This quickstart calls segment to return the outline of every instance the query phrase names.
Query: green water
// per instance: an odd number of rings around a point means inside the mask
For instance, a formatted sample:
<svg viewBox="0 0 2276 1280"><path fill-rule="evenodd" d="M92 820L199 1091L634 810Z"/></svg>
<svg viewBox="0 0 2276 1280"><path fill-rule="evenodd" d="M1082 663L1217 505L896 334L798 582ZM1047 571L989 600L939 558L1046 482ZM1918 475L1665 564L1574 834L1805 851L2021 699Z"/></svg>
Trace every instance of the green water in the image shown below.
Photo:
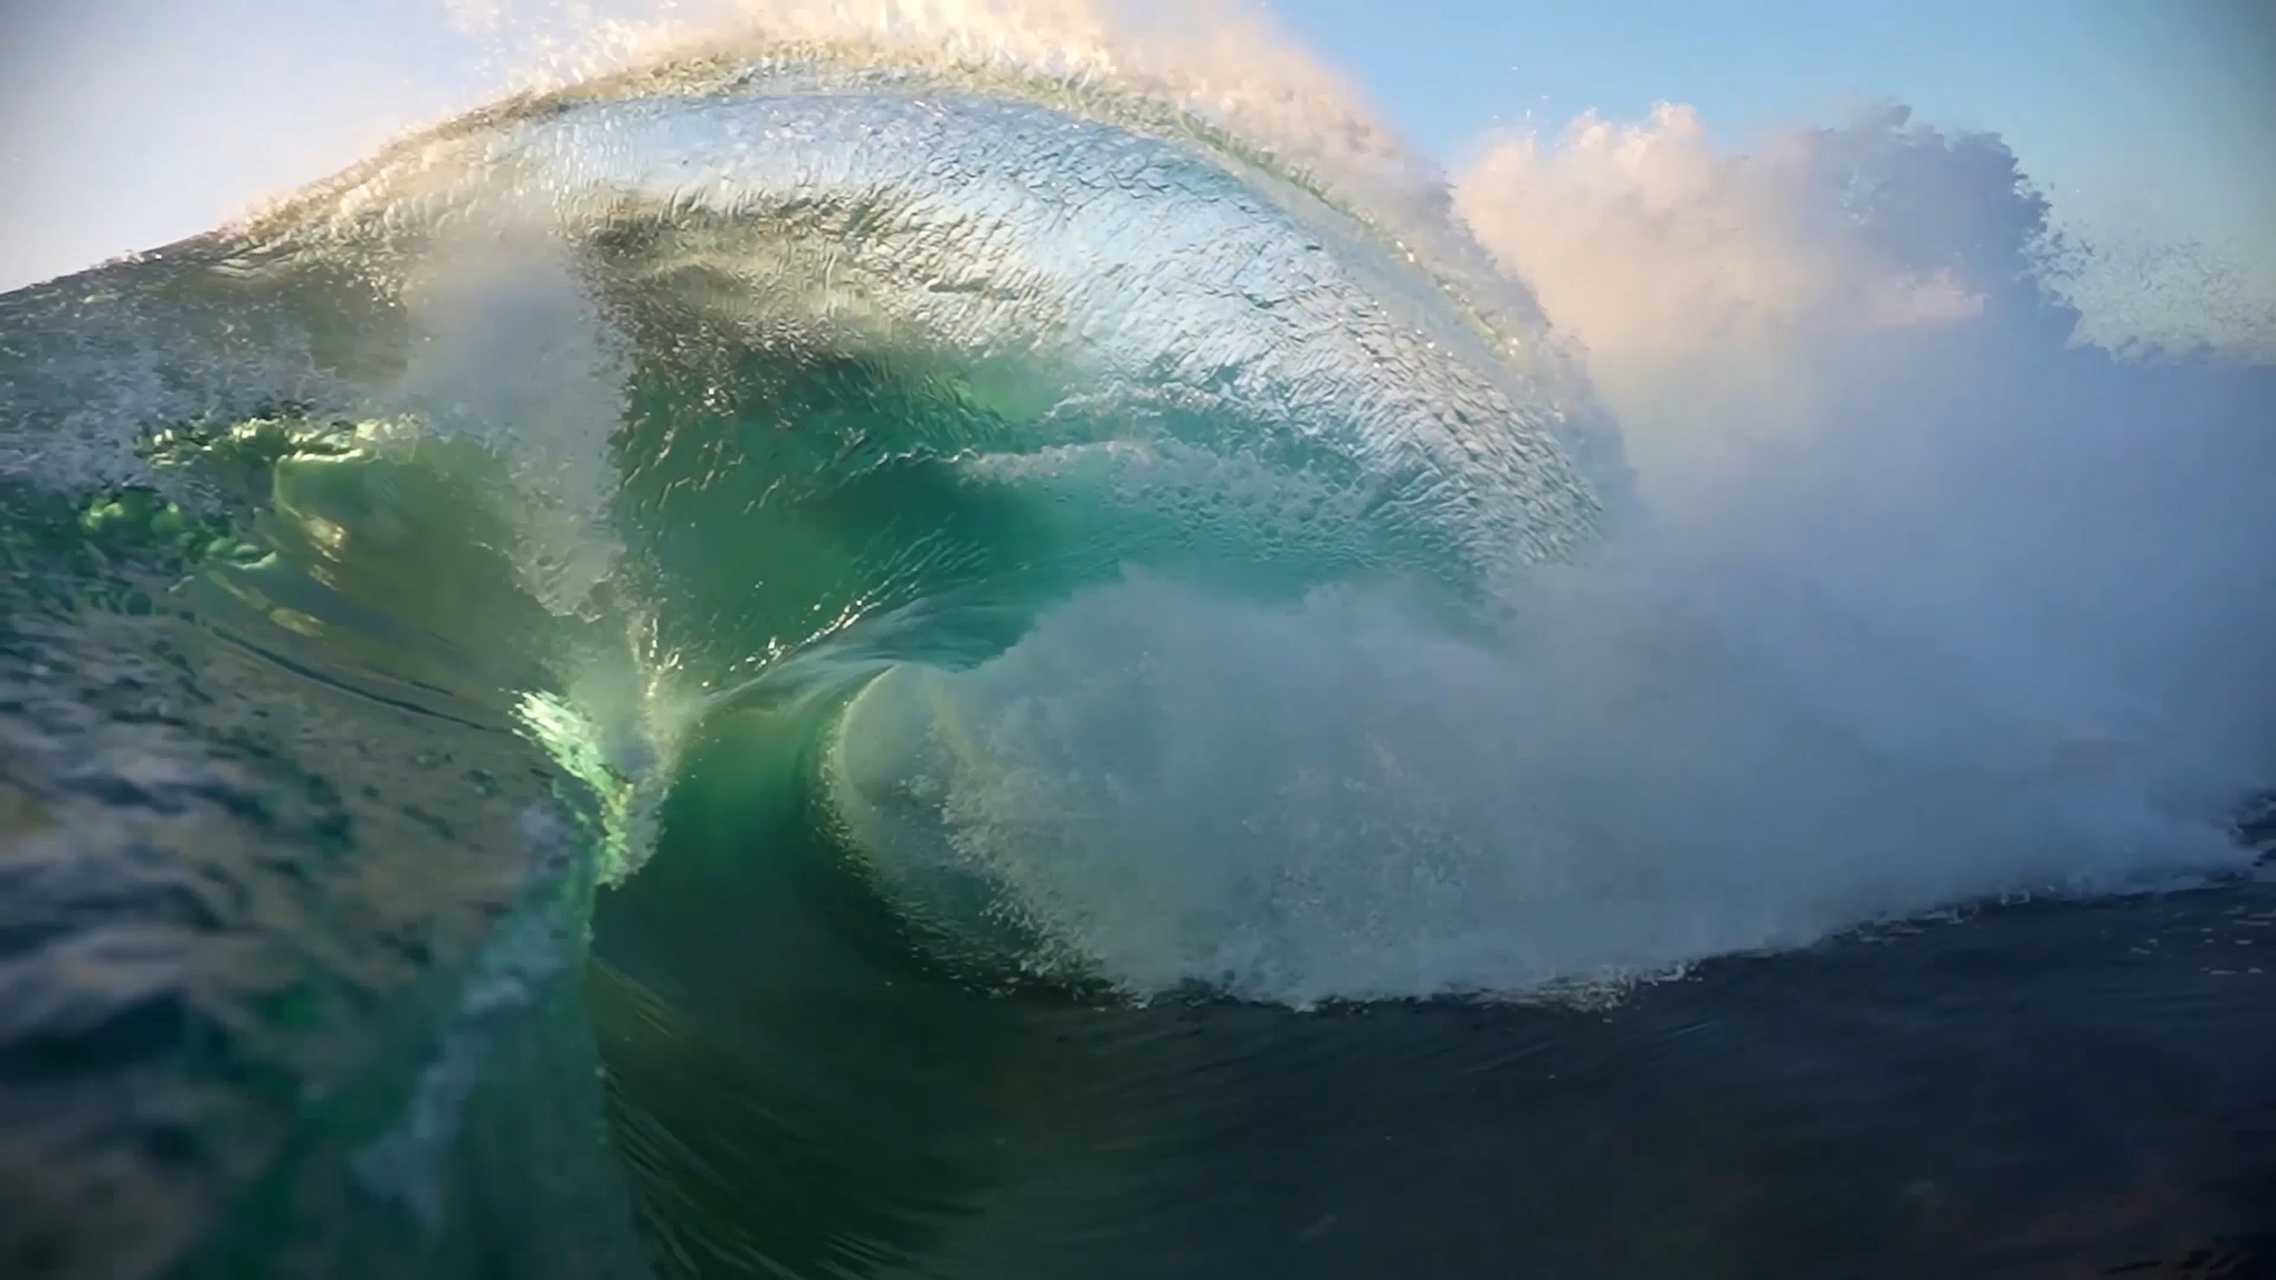
<svg viewBox="0 0 2276 1280"><path fill-rule="evenodd" d="M878 71L815 59L698 60L505 105L403 143L241 227L0 299L0 1269L40 1276L1329 1276L1538 1274L1895 1274L2166 1249L2158 1230L2061 1236L2067 1211L2153 1200L2186 1235L2246 1239L2267 1165L2219 1144L2266 1121L2270 1004L2226 966L2272 917L2251 858L2212 825L2078 869L2051 832L1973 860L1938 845L1957 826L1877 784L1885 757L1810 708L1789 752L1894 819L1855 855L1777 862L1683 839L1694 801L1773 753L1736 731L1693 753L1680 713L1748 708L1745 665L1630 663L1692 633L1584 611L1597 546L1629 505L1615 439L1522 288L1497 274L1440 209L1303 167L1139 91L942 67ZM1935 930L1891 925L1958 900L2153 883L2208 872L2173 896L2025 905ZM1955 810L1987 785L1956 770L1931 775ZM2012 1047L2054 1043L2075 1074Z"/></svg>

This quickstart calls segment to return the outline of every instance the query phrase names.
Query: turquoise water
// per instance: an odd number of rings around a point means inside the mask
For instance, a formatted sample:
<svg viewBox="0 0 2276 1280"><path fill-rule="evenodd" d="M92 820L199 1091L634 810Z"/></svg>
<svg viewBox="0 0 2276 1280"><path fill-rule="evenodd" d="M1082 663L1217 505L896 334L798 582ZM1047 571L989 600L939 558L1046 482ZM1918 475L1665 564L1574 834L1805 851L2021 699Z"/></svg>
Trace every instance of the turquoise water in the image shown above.
<svg viewBox="0 0 2276 1280"><path fill-rule="evenodd" d="M502 106L409 141L239 227L0 298L0 505L7 550L0 660L3 1255L29 1275L847 1275L1918 1274L1920 1267L2114 1265L2261 1238L2276 1009L2252 949L2276 915L2226 791L2198 810L1909 760L1820 714L1769 713L1744 654L1644 663L1681 628L1635 629L1635 599L1595 595L1636 506L1614 427L1527 296L1438 211L1311 168L1143 96L1039 77L881 69L827 59L694 60ZM1775 759L1824 796L1695 845L1734 780Z"/></svg>

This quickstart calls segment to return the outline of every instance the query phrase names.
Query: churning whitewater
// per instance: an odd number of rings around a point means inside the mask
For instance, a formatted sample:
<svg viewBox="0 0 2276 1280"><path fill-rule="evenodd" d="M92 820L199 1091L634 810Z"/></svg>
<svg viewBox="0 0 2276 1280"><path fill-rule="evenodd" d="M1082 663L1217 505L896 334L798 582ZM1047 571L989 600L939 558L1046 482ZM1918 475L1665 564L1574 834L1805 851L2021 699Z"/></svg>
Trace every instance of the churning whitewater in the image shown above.
<svg viewBox="0 0 2276 1280"><path fill-rule="evenodd" d="M1871 209L1807 222L1824 260L1865 265L1805 300L1676 296L1715 244L1557 235L1551 214L1606 196L1508 139L1448 199L1392 149L1360 160L1151 80L1016 55L910 57L895 44L803 39L654 60L469 114L216 233L0 298L0 486L9 550L0 711L8 980L0 1052L60 1102L17 1117L10 1171L53 1170L0 1233L59 1274L392 1274L405 1265L540 1276L774 1267L799 1275L1077 1265L974 1225L1022 1211L1076 1241L1081 1213L1018 1201L1014 1168L1157 1192L1082 1162L1128 1137L1079 1107L1072 1054L1207 1074L1152 1025L1064 1021L1188 998L1280 1011L1447 996L1600 1003L1633 982L1972 904L2243 883L2254 860L2231 826L2270 766L2265 604L2266 498L2239 499L2270 447L2231 428L2268 403L2257 371L2130 369L2047 328L2063 311L1996 254L1886 256ZM1790 211L1843 163L1978 155L1891 115L1820 137L1765 190ZM2146 462L2076 406L2191 407ZM1687 413L1791 445L1768 480L1677 429ZM1942 528L1907 528L1869 501L1876 484L1925 486ZM2045 230L2009 159L1978 220ZM598 1143L597 1027L614 1141L641 1188L628 1213ZM2097 543L2166 500L2186 487L2217 516ZM1591 305L1581 262L1621 261L1642 303ZM1765 414L1743 392L1766 366L1822 379ZM2051 414L2077 424L2043 493L2029 483ZM1150 1256L1179 1274L1247 1274L1231 1253ZM947 1038L974 1047L918 1084L895 1076ZM882 1098L913 1140L884 1139L844 1118ZM1680 200L1729 202L1761 173L1731 167ZM789 1153L795 1179L732 1164L759 1147ZM104 1228L108 1193L139 1206L136 1231ZM2012 422L2021 452L1979 445L1986 418ZM1571 313L1555 330L1512 263ZM1010 1120L1021 1087L1061 1101ZM748 1142L704 1147L731 1112ZM1817 315L1878 317L1826 337Z"/></svg>

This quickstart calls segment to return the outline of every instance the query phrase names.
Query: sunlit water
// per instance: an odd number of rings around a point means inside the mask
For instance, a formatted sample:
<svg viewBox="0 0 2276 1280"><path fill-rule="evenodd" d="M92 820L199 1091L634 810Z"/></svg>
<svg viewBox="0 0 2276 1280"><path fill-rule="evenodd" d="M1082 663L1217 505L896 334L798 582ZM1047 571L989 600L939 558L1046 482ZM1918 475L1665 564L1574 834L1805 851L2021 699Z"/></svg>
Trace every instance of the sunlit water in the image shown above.
<svg viewBox="0 0 2276 1280"><path fill-rule="evenodd" d="M1894 1276L2242 1267L2268 1248L2276 1176L2276 895L2247 829L2272 770L2268 371L2204 361L2129 363L2079 347L2024 256L2045 215L2003 156L1880 116L1673 194L1642 230L1586 202L1587 138L1552 163L1512 141L1446 199L1401 162L1089 67L813 42L664 61L467 117L214 236L0 298L0 834L0 1258L21 1275ZM1805 243L1816 274L1685 269Z"/></svg>

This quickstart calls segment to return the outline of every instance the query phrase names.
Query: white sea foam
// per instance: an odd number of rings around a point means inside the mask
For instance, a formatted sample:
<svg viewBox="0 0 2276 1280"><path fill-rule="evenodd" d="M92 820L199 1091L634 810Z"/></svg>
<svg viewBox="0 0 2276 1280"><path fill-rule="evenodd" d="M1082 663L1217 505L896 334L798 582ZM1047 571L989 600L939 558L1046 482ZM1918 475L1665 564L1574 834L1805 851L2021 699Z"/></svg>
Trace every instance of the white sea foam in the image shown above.
<svg viewBox="0 0 2276 1280"><path fill-rule="evenodd" d="M1654 972L1720 953L1800 945L1864 921L1999 895L2121 891L2249 865L2227 829L2238 801L2276 775L2276 376L2233 355L2114 353L2078 342L2045 209L1996 138L1942 135L1888 109L1835 129L1795 131L1746 156L1716 149L1690 111L1672 107L1639 126L1584 120L1560 139L1497 138L1459 178L1461 212L1586 354L1596 385L1619 415L1645 506L1586 564L1510 575L1489 636L1455 640L1382 595L1331 591L1290 610L1241 605L1143 578L1074 602L999 660L965 674L906 673L879 687L848 722L839 778L880 843L882 865L920 894L943 872L991 883L1043 943L1040 962L1090 968L1138 995L1196 982L1276 1001L1534 990L1558 982Z"/></svg>
<svg viewBox="0 0 2276 1280"><path fill-rule="evenodd" d="M2159 789L2116 748L2010 715L1901 645L1867 645L1859 657L1919 668L1894 677L1880 705L1842 707L1802 673L1646 581L1576 575L1539 595L1513 633L1493 644L1454 639L1376 591L1331 590L1284 608L1245 604L1144 577L1077 599L1000 659L956 675L906 668L875 686L852 711L833 759L834 793L886 878L919 904L990 897L1008 921L1039 940L1019 959L1048 971L1093 973L1140 997L1198 982L1245 997L1292 1003L1453 993L1517 994L1557 985L1644 976L1717 954L1800 945L1866 921L2002 894L2103 892L2151 886L2247 863L2212 812Z"/></svg>

